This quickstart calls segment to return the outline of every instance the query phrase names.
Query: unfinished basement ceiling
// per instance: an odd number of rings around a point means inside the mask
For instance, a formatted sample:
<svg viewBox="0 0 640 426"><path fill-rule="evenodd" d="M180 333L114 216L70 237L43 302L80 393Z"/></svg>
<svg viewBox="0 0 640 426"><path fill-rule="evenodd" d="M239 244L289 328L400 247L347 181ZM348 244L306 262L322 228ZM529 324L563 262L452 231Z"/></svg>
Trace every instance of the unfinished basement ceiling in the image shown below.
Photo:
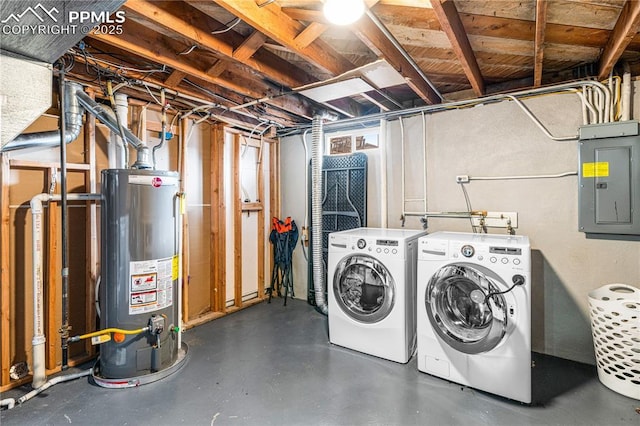
<svg viewBox="0 0 640 426"><path fill-rule="evenodd" d="M111 78L137 79L216 103L220 106L212 112L240 125L252 126L265 119L287 127L307 123L319 109L333 108L340 117L357 117L391 109L398 109L469 98L585 78L608 78L612 70L621 73L623 61L629 65L634 76L640 71L640 2L620 0L432 0L368 0L369 12L349 28L331 25L323 18L321 1L265 0L153 1L129 0L122 8L127 12L122 34L93 34L86 38L84 52L76 48L76 64L71 73L79 79L100 81L109 74L97 75L95 66L113 71ZM347 80L355 78L364 91L322 103L299 94L305 86L326 80L337 81L344 75ZM357 69L380 60L387 63L401 75L401 84L388 87L374 87L355 75ZM97 60L120 64L134 69L122 70ZM138 91L137 97L146 97L144 91Z"/></svg>

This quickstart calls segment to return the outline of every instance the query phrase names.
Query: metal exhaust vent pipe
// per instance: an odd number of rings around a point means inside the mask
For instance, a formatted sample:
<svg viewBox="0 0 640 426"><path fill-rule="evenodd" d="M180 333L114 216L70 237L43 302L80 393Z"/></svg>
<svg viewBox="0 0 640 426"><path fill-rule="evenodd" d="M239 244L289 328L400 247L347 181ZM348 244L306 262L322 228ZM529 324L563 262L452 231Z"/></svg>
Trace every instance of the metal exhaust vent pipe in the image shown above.
<svg viewBox="0 0 640 426"><path fill-rule="evenodd" d="M322 165L321 163L323 155L323 119L330 119L334 120L338 118L326 112L314 115L312 122L312 156L311 160L312 176L312 236L312 258L313 280L316 310L324 315L328 315L328 307L323 288L324 281L324 269L322 253L323 253L322 244L323 240L322 221Z"/></svg>
<svg viewBox="0 0 640 426"><path fill-rule="evenodd" d="M77 91L76 95L80 103L86 110L97 118L113 132L120 134L120 128L115 117L110 114L107 109L96 102L82 91ZM123 128L123 133L126 140L137 152L137 159L132 168L141 169L148 169L152 168L149 151L148 147L141 141L127 128Z"/></svg>
<svg viewBox="0 0 640 426"><path fill-rule="evenodd" d="M79 91L82 92L82 85L72 82L67 82L64 87L65 115L65 143L70 143L78 137L82 126L82 119L84 111L75 94ZM3 152L36 147L48 148L59 147L60 143L60 130L22 134L18 136L4 146L1 150Z"/></svg>

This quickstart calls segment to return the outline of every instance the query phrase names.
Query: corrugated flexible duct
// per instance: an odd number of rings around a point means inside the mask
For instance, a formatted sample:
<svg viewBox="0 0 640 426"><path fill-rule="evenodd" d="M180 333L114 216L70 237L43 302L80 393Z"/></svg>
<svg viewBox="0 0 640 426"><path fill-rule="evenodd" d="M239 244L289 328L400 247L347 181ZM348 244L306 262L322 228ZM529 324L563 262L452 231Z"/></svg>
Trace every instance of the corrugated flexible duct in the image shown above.
<svg viewBox="0 0 640 426"><path fill-rule="evenodd" d="M323 146L323 119L329 119L334 120L338 117L332 115L327 112L314 115L312 122L312 156L311 160L312 180L312 227L311 231L312 235L312 258L313 280L316 309L324 315L328 315L328 307L324 292L324 278L323 251L322 244L323 240L322 223L322 168Z"/></svg>

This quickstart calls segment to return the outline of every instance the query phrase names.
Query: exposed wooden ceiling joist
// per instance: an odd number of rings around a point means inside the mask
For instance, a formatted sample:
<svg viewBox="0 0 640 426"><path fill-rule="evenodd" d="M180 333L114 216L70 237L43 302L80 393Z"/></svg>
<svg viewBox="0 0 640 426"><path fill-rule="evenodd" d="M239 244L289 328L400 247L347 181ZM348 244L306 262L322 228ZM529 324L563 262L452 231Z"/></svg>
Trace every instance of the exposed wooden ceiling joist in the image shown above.
<svg viewBox="0 0 640 426"><path fill-rule="evenodd" d="M235 59L242 62L246 62L250 58L263 46L267 38L264 34L259 31L254 31L240 46L233 50L232 56Z"/></svg>
<svg viewBox="0 0 640 426"><path fill-rule="evenodd" d="M127 10L144 17L163 27L176 33L204 48L234 60L235 47L224 40L198 28L191 19L183 19L184 14L171 13L150 1L138 0L129 0L123 7ZM276 65L256 60L250 56L240 61L249 67L266 74L272 80L290 87L294 87L309 82L305 78L297 78L294 71L282 66L283 64ZM180 5L172 5L177 9ZM256 36L253 41L260 40Z"/></svg>
<svg viewBox="0 0 640 426"><path fill-rule="evenodd" d="M482 96L485 92L484 81L474 53L461 20L454 3L453 0L432 0L431 4L443 30L447 36L473 89L478 96Z"/></svg>
<svg viewBox="0 0 640 426"><path fill-rule="evenodd" d="M298 49L301 49L306 47L313 42L319 37L327 30L328 26L324 24L317 22L312 22L299 34L295 37L294 42Z"/></svg>
<svg viewBox="0 0 640 426"><path fill-rule="evenodd" d="M334 75L342 74L354 68L350 62L326 43L318 39L307 46L301 48L296 44L295 39L306 28L302 24L286 15L276 3L270 3L261 7L253 1L217 0L217 3L259 31L263 32L271 38L312 63L316 66Z"/></svg>
<svg viewBox="0 0 640 426"><path fill-rule="evenodd" d="M402 75L404 79L380 92L351 93L331 102L332 107L350 116L361 116L385 108L408 107L440 102L443 94L449 99L470 98L497 90L509 90L585 77L607 76L618 61L628 61L635 76L640 68L639 1L618 0L474 0L368 0L366 15L351 26L341 27L328 23L321 12L323 0L129 0L125 7L127 18L120 36L93 34L86 41L93 58L104 58L141 71L146 79L176 90L189 89L203 94L205 99L219 99L229 108L236 108L255 118L297 123L311 117L320 105L291 89L329 82L331 77L344 76L378 59L383 59ZM97 78L129 79L128 67L119 72L106 72Z"/></svg>
<svg viewBox="0 0 640 426"><path fill-rule="evenodd" d="M165 85L170 88L176 88L180 83L187 75L184 71L174 70L164 82Z"/></svg>
<svg viewBox="0 0 640 426"><path fill-rule="evenodd" d="M196 76L204 80L255 98L259 98L265 95L264 91L259 91L254 88L256 84L247 85L239 84L238 81L229 81L207 74L206 70L198 67L191 62L187 62L184 58L178 57L176 53L167 48L168 42L160 43L156 43L148 37L148 33L143 37L141 33L133 31L131 23L127 22L127 29L124 35L93 34L88 38L91 40L98 40L146 59L159 64L163 64L190 75Z"/></svg>
<svg viewBox="0 0 640 426"><path fill-rule="evenodd" d="M598 78L602 79L607 77L631 41L638 32L640 24L640 1L634 0L627 0L623 8L612 32L601 56Z"/></svg>
<svg viewBox="0 0 640 426"><path fill-rule="evenodd" d="M544 48L546 24L547 10L548 4L547 0L536 0L536 23L534 47L535 56L534 71L534 87L539 87L542 83L542 78L544 54Z"/></svg>
<svg viewBox="0 0 640 426"><path fill-rule="evenodd" d="M423 77L408 61L393 43L380 29L370 17L365 15L352 25L353 32L360 38L360 40L376 52L379 57L384 57L388 63L407 79L408 84L427 104L441 103L440 97ZM282 10L293 19L326 25L327 22L321 11L315 10L292 8L287 8Z"/></svg>
<svg viewBox="0 0 640 426"><path fill-rule="evenodd" d="M201 68L174 53L180 49L171 50L166 47L171 43L157 33L155 39L150 37L148 32L144 38L135 29L137 24L127 21L125 35L118 36L102 34L92 34L88 40L96 40L159 64L164 64L174 69L204 81L238 93L253 99L257 99L279 95L272 88L257 80L251 80L246 77L241 77L236 73L234 78L223 78L214 74L225 70L220 68L227 65L223 63L218 67L218 61L211 66ZM312 107L301 100L294 101L285 99L285 97L276 97L265 102L278 107L286 102L286 110L301 117L313 117Z"/></svg>

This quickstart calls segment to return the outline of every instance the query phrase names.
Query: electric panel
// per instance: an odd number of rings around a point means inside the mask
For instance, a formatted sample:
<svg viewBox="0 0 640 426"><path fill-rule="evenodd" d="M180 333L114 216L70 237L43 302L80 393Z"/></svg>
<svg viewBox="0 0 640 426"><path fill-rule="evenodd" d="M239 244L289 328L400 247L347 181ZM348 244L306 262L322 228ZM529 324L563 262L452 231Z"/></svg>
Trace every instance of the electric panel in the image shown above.
<svg viewBox="0 0 640 426"><path fill-rule="evenodd" d="M579 158L579 230L586 233L633 235L640 235L640 130L638 121L618 122L584 126L580 127Z"/></svg>

